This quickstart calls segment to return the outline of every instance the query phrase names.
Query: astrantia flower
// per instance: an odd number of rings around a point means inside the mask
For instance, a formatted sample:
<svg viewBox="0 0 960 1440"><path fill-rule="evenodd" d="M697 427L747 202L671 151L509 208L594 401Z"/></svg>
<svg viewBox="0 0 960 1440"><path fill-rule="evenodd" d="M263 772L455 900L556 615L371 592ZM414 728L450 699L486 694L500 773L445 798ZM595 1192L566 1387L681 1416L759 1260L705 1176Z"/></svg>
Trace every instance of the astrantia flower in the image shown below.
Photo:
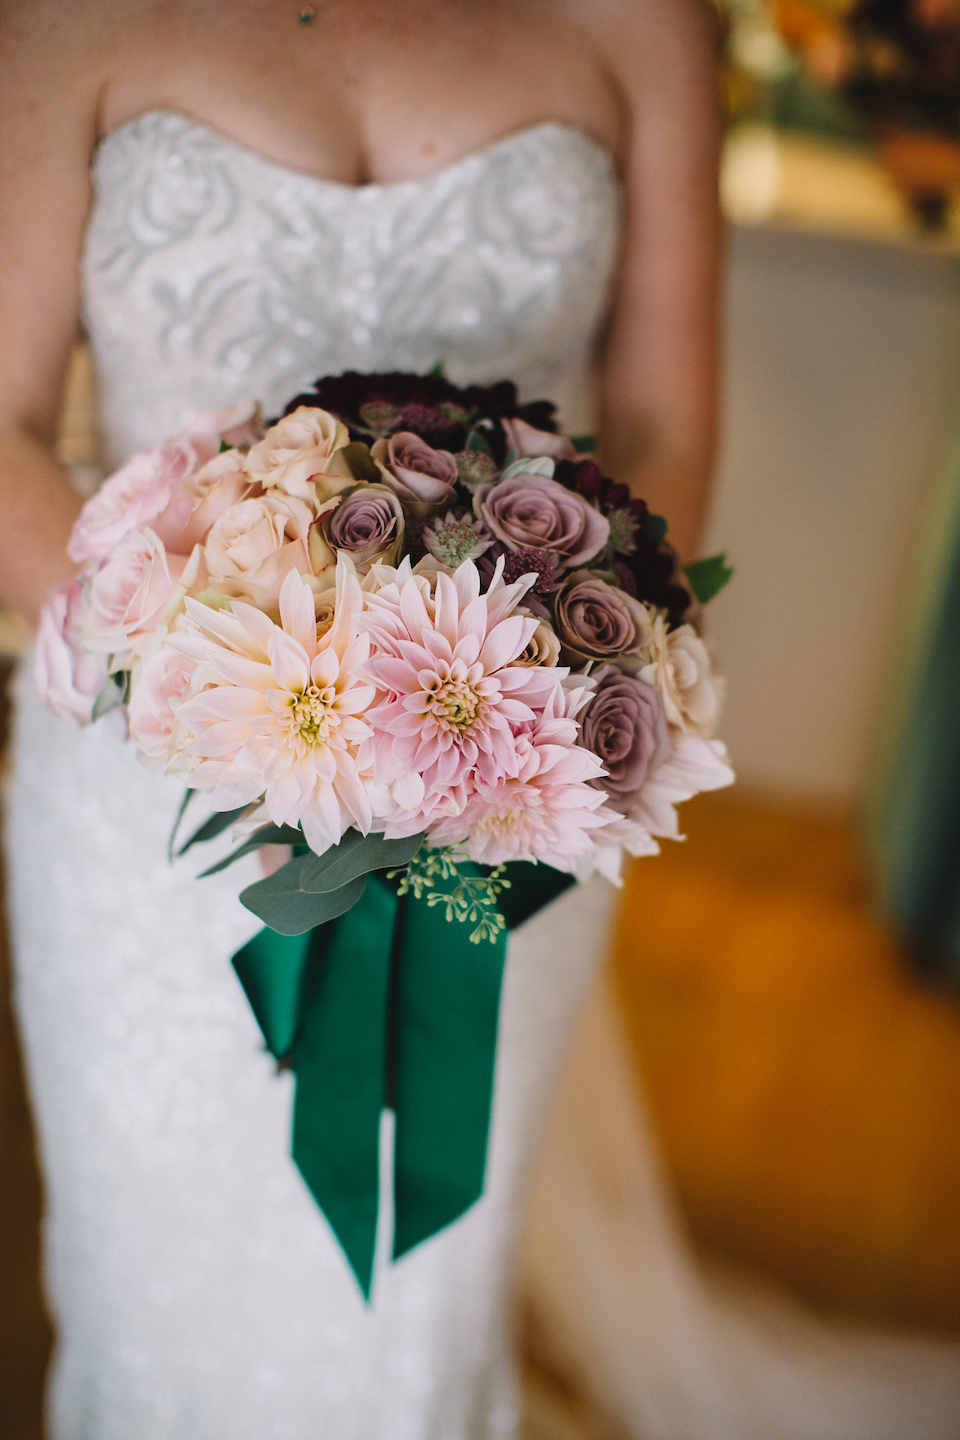
<svg viewBox="0 0 960 1440"><path fill-rule="evenodd" d="M450 513L425 526L422 533L423 542L427 550L436 560L453 568L468 560L476 560L490 548L493 540L481 522L471 515Z"/></svg>
<svg viewBox="0 0 960 1440"><path fill-rule="evenodd" d="M596 852L597 836L609 822L604 793L591 783L603 775L602 767L596 756L577 744L577 725L573 715L581 700L578 688L558 683L535 720L517 738L518 772L490 783L479 780L468 787L468 799L459 815L437 819L427 832L430 845L456 847L477 863L495 865L512 861L538 861L570 873Z"/></svg>
<svg viewBox="0 0 960 1440"><path fill-rule="evenodd" d="M381 692L367 718L374 729L379 778L391 786L397 805L411 813L410 826L445 806L449 793L473 777L491 784L519 772L521 760L516 727L531 724L565 671L516 664L536 629L537 620L514 613L528 587L525 581L505 586L500 565L487 592L482 594L478 569L468 560L452 576L440 572L432 582L413 573L407 559L396 572L381 566L374 574L382 588L365 595L366 612L359 620L372 642L369 669ZM402 833L403 819L395 818L387 833Z"/></svg>
<svg viewBox="0 0 960 1440"><path fill-rule="evenodd" d="M195 601L187 601L189 633L172 637L169 643L197 662L192 695L172 707L193 736L188 747L195 766L190 783L199 788L212 788L214 806L225 811L263 798L267 814L275 824L301 825L308 845L319 854L338 841L350 826L368 833L373 820L369 764L359 753L372 732L361 717L376 695L363 670L370 646L366 636L357 633L353 619L362 605L358 582L348 561L338 565L335 620L319 640L312 589L296 571L287 576L280 592L280 625L246 603L234 602L231 610L214 611Z"/></svg>

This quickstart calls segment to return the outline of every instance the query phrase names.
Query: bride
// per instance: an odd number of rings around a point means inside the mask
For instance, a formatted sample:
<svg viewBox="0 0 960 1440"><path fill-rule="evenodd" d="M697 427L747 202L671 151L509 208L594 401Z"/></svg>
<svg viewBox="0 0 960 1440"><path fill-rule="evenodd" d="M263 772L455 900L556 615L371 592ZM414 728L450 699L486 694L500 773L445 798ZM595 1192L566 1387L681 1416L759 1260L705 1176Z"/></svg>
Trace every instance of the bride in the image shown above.
<svg viewBox="0 0 960 1440"><path fill-rule="evenodd" d="M6 121L0 157L0 448L2 600L31 617L69 567L63 549L79 504L50 452L68 359L81 324L96 361L104 458L109 465L175 431L196 412L254 394L269 411L321 372L443 366L455 382L515 377L525 395L555 397L567 429L599 425L606 464L667 515L681 550L693 553L709 473L715 407L716 159L711 10L694 0L242 0L6 1L0 21L0 62ZM518 1425L508 1326L515 1250L532 1154L575 1016L603 952L613 901L595 885L567 895L515 935L506 974L486 1194L462 1220L393 1266L381 1255L372 1307L364 1306L332 1237L288 1158L289 1076L275 1076L227 960L256 926L237 901L238 872L199 883L164 859L178 788L142 768L101 724L80 732L42 711L22 678L7 811L8 884L19 1010L46 1178L46 1281L58 1329L48 1420L54 1440L507 1440ZM870 1351L871 1415L860 1351L846 1356L823 1408L808 1393L817 1376L780 1358L781 1404L770 1409L763 1346L703 1293L667 1217L648 1151L607 1132L625 1102L608 1024L571 1091L571 1110L615 1067L596 1114L589 1171L578 1170L561 1135L552 1143L539 1244L561 1235L536 1268L565 1338L635 1435L688 1439L956 1434L942 1400L959 1398L953 1358ZM621 1202L611 1230L598 1231L594 1195L571 1217L559 1200L595 1182ZM701 1343L717 1315L727 1347ZM617 1262L604 1267L603 1236L617 1238Z"/></svg>

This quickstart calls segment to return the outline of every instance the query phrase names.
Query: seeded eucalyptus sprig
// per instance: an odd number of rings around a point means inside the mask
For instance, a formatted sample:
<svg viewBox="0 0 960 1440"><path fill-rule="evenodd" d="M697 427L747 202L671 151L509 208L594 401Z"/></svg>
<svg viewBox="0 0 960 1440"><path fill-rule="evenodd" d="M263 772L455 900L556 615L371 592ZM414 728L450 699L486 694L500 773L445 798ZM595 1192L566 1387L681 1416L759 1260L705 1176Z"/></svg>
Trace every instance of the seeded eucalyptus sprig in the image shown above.
<svg viewBox="0 0 960 1440"><path fill-rule="evenodd" d="M487 940L493 943L506 926L506 922L498 907L498 898L503 890L510 888L505 866L500 865L485 876L467 876L461 872L452 852L424 847L405 866L388 872L388 878L399 880L398 896L412 894L416 900L426 898L429 907L444 905L446 921L470 922L475 926L469 938L474 944Z"/></svg>

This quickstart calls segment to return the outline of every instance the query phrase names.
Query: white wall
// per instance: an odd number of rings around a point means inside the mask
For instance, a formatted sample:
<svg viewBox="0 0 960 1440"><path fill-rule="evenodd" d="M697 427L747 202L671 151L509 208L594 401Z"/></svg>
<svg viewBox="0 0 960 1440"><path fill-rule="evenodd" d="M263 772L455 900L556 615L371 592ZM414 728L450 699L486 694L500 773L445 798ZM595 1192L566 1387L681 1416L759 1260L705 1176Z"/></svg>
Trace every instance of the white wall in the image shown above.
<svg viewBox="0 0 960 1440"><path fill-rule="evenodd" d="M777 230L737 229L731 237L728 292L725 442L709 528L708 548L727 548L739 570L734 583L711 607L712 629L731 686L724 732L745 785L837 801L855 797L867 774L874 719L889 673L900 606L946 434L960 400L960 259L914 247L902 248Z"/></svg>

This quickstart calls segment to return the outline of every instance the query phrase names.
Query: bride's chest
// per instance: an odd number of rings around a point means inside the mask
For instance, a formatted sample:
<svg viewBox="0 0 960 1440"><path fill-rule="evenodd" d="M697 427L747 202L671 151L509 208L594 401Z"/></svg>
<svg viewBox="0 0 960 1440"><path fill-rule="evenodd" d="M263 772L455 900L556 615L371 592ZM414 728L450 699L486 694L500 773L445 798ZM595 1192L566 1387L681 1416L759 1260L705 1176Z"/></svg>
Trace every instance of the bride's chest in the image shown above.
<svg viewBox="0 0 960 1440"><path fill-rule="evenodd" d="M562 367L576 357L593 335L608 296L618 237L619 189L610 158L594 140L566 125L530 126L427 177L385 185L348 186L281 167L203 125L170 112L153 112L109 135L98 153L83 264L85 319L101 374L111 392L169 384L222 404L232 390L271 397L323 370L445 367L457 378L528 374L545 384L550 366Z"/></svg>

